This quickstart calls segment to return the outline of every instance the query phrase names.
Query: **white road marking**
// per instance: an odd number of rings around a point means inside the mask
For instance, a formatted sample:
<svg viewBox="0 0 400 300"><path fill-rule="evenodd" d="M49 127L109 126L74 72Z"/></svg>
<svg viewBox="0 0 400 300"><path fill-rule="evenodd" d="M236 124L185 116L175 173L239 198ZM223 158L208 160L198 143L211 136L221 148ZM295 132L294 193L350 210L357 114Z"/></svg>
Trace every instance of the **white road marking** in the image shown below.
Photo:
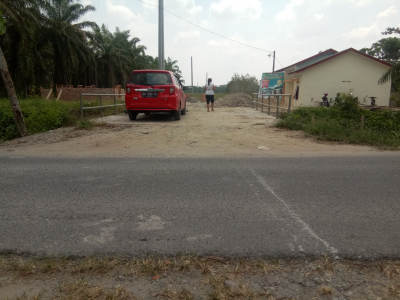
<svg viewBox="0 0 400 300"><path fill-rule="evenodd" d="M161 230L164 229L164 225L167 224L171 223L169 222L162 221L160 217L155 215L150 216L147 220L143 215L139 215L138 218L141 220L143 220L143 222L139 222L139 226L137 229L141 231Z"/></svg>
<svg viewBox="0 0 400 300"><path fill-rule="evenodd" d="M200 235L189 237L186 239L190 242L193 242L197 240L203 240L209 238L213 237L212 236L211 234L200 234Z"/></svg>
<svg viewBox="0 0 400 300"><path fill-rule="evenodd" d="M328 242L319 237L306 222L301 219L300 216L293 212L289 205L278 195L276 193L267 183L263 177L257 174L254 170L255 169L251 169L251 170L253 174L258 180L263 187L268 191L278 200L283 204L294 220L295 220L299 223L300 223L303 228L304 232L305 231L312 237L324 244L325 247L333 254L337 253L339 251L338 250L328 244Z"/></svg>
<svg viewBox="0 0 400 300"><path fill-rule="evenodd" d="M84 242L94 245L101 245L106 243L112 241L115 237L114 233L117 227L102 227L104 228L100 228L101 232L100 235L96 236L92 235L89 235L83 238Z"/></svg>

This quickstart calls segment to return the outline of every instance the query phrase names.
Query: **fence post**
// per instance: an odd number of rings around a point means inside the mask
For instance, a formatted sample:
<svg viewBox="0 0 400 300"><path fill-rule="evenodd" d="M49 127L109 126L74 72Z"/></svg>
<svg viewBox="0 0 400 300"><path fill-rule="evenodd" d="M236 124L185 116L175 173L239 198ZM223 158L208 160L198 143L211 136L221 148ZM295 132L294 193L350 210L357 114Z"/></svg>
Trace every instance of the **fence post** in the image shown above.
<svg viewBox="0 0 400 300"><path fill-rule="evenodd" d="M83 119L83 105L82 96L82 92L80 95L80 107L81 115L81 119Z"/></svg>
<svg viewBox="0 0 400 300"><path fill-rule="evenodd" d="M277 109L276 118L278 118L279 112L279 97L280 96L276 97L277 101Z"/></svg>
<svg viewBox="0 0 400 300"><path fill-rule="evenodd" d="M258 103L259 99L259 95L257 95L256 104L256 110L258 110L258 105L259 101Z"/></svg>
<svg viewBox="0 0 400 300"><path fill-rule="evenodd" d="M100 94L99 98L100 96L100 106L101 114L101 118L103 118L102 102L102 97Z"/></svg>
<svg viewBox="0 0 400 300"><path fill-rule="evenodd" d="M264 95L262 95L262 99L261 112L263 112L264 102Z"/></svg>
<svg viewBox="0 0 400 300"><path fill-rule="evenodd" d="M289 117L291 110L291 106L292 96L290 93L289 98L289 104L288 111L288 115Z"/></svg>
<svg viewBox="0 0 400 300"><path fill-rule="evenodd" d="M115 117L117 115L116 104L116 97L114 93L114 111Z"/></svg>
<svg viewBox="0 0 400 300"><path fill-rule="evenodd" d="M360 127L361 131L363 131L364 123L364 115L362 115L361 118L361 122Z"/></svg>
<svg viewBox="0 0 400 300"><path fill-rule="evenodd" d="M270 103L271 97L269 94L268 99L268 115L270 115Z"/></svg>

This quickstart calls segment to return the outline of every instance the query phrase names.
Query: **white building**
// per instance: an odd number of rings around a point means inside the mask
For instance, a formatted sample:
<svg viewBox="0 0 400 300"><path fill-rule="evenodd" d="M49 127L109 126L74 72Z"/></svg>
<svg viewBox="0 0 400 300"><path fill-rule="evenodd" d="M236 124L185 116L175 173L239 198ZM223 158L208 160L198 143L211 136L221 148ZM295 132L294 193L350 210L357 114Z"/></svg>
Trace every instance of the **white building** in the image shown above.
<svg viewBox="0 0 400 300"><path fill-rule="evenodd" d="M390 81L382 85L378 85L378 80L391 66L390 64L351 48L340 52L330 49L282 69L275 72L284 72L284 94L298 95L298 99L293 100L292 107L311 106L317 106L322 99L324 93L328 93L328 99L332 99L333 103L337 93L352 93L354 97L358 97L361 104L371 105L371 99L368 97L376 97L376 105L383 106L388 106L390 97L391 83Z"/></svg>

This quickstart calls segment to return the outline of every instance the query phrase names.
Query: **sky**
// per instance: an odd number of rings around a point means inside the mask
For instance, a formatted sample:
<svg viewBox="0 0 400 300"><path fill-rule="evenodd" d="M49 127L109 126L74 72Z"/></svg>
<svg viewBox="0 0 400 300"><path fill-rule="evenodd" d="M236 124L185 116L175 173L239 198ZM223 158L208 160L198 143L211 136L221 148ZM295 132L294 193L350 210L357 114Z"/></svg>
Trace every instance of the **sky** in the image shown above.
<svg viewBox="0 0 400 300"><path fill-rule="evenodd" d="M388 27L400 27L400 0L245 0L164 0L164 8L181 18L164 11L165 58L169 57L177 61L187 85L191 85L191 57L193 57L193 85L203 85L206 80L206 74L213 79L215 85L227 84L235 73L254 76L260 80L262 72L272 72L273 58L269 57L270 51L276 51L276 59L275 70L292 64L330 48L340 51L351 47L358 50L364 47L369 47L379 39L387 37L380 34ZM81 21L86 20L94 21L99 25L105 24L112 33L117 26L121 30L130 30L131 37L138 37L141 44L147 47L146 54L158 57L158 7L159 0L79 0L82 5L95 5L96 11L87 13ZM185 19L207 30L202 29L179 18ZM235 40L251 47L234 42Z"/></svg>

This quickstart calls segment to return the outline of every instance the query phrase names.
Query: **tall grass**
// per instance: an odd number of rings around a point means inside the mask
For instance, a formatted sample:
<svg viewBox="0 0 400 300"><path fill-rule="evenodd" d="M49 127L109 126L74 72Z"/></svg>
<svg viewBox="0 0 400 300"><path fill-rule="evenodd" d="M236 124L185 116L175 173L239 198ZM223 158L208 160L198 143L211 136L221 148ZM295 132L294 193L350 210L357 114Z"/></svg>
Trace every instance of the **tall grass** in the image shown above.
<svg viewBox="0 0 400 300"><path fill-rule="evenodd" d="M400 112L384 111L371 111L360 108L357 100L346 95L341 95L344 99L341 103L339 99L338 105L328 108L323 107L315 108L300 108L291 113L289 117L285 112L276 123L276 127L285 128L293 130L303 130L304 132L321 140L342 142L346 143L372 145L384 149L399 149L400 145ZM361 129L361 116L364 116L364 125Z"/></svg>
<svg viewBox="0 0 400 300"><path fill-rule="evenodd" d="M20 99L19 101L26 125L29 134L44 132L65 126L75 126L80 119L80 101L70 101L66 102L36 98ZM11 108L9 100L4 98L0 100L0 141L10 140L19 136ZM100 109L94 109L92 110L85 110L84 113L85 118L100 117ZM89 101L84 101L84 106L99 106L99 100L91 100ZM103 108L103 115L106 116L114 113L114 107L109 107L107 108ZM101 104L106 105L112 104L114 100L103 100ZM125 106L117 106L117 113L121 113ZM120 99L117 103L124 103Z"/></svg>

